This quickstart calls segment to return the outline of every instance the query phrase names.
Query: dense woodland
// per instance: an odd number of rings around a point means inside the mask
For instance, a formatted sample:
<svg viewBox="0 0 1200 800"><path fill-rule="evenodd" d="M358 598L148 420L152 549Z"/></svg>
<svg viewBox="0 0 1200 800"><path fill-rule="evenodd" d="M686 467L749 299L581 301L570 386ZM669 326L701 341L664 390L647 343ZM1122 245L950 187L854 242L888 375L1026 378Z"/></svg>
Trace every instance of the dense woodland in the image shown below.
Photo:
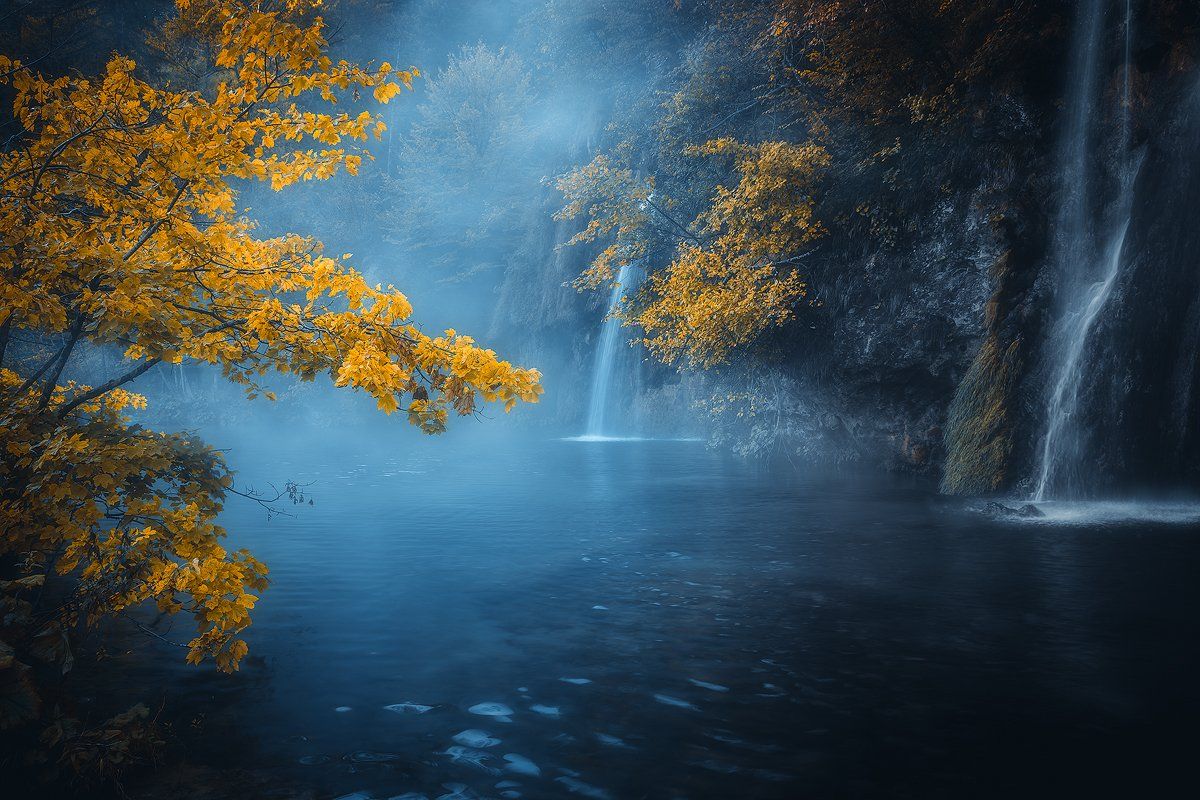
<svg viewBox="0 0 1200 800"><path fill-rule="evenodd" d="M5 762L65 782L108 781L152 760L163 736L145 705L105 721L78 716L68 675L85 634L146 605L196 621L184 658L204 669L236 670L248 651L242 636L270 573L250 552L226 550L216 514L238 493L268 507L306 501L295 483L271 497L245 491L221 453L185 430L197 417L247 415L275 400L300 424L359 409L356 394L432 434L503 408L521 428L564 431L579 427L595 337L618 275L625 275L616 312L630 341L624 401L643 432L701 436L743 457L785 463L853 464L918 473L951 494L985 495L1028 488L1037 468L1056 292L1054 222L1062 197L1059 153L1075 4L1064 0L766 0L617 2L397 0L52 0L0 5L0 395L0 526L0 728L11 745ZM1172 168L1196 140L1200 7L1186 0L1137 0L1129 59L1120 54L1125 22L1111 14L1098 73L1105 99L1088 165L1098 209L1115 201L1120 166L1137 152L1145 211L1129 230L1157 266L1122 295L1165 308L1156 328L1113 305L1103 341L1137 341L1150 353L1180 339L1196 288L1186 244L1164 245L1155 225L1177 213L1163 197L1197 190L1197 179ZM1137 386L1193 384L1194 351L1168 363L1130 354L1122 393L1096 405L1095 418L1139 441L1173 443L1094 453L1113 484L1191 484L1200 472L1192 393L1136 397Z"/></svg>

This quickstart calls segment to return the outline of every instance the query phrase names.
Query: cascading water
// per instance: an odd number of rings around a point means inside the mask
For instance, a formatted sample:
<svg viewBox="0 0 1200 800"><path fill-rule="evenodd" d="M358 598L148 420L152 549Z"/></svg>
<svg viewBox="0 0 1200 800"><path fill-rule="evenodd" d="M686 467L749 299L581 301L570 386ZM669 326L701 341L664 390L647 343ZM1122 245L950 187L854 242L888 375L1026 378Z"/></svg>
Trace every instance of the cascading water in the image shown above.
<svg viewBox="0 0 1200 800"><path fill-rule="evenodd" d="M1121 269L1123 244L1129 223L1134 167L1127 159L1120 170L1120 193L1106 224L1098 220L1090 167L1097 140L1095 122L1097 106L1101 100L1100 74L1106 0L1086 0L1081 4L1073 48L1072 79L1068 100L1068 125L1061 156L1061 170L1065 191L1058 221L1057 256L1065 301L1055 340L1058 353L1047 408L1039 474L1033 497L1035 501L1047 500L1050 493L1060 498L1073 498L1087 494L1084 465L1088 457L1088 433L1083 427L1079 413L1080 387L1087 367L1086 352L1090 333L1110 297ZM1132 36L1132 4L1126 0L1124 26L1125 78L1121 100L1121 157L1129 152L1130 137L1129 112L1130 101L1129 64Z"/></svg>
<svg viewBox="0 0 1200 800"><path fill-rule="evenodd" d="M618 347L622 340L621 334L622 322L614 316L627 289L631 288L631 282L635 274L635 268L626 264L620 270L611 292L608 308L597 344L586 429L584 438L591 439L611 438L612 432L606 432L606 418L609 401L609 391L614 379L614 369Z"/></svg>

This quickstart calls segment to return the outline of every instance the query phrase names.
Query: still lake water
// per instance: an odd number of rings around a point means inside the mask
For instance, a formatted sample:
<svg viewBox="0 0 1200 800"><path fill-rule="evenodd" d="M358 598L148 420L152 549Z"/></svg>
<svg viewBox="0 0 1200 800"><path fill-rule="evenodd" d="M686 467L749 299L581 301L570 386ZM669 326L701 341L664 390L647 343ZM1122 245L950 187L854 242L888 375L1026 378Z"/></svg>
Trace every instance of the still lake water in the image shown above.
<svg viewBox="0 0 1200 800"><path fill-rule="evenodd" d="M695 442L578 442L521 438L425 440L350 431L262 440L225 431L207 438L230 449L242 486L292 478L307 483L316 503L270 521L252 504L232 498L224 518L233 540L270 564L272 580L248 636L252 657L234 678L182 666L178 651L162 648L165 659L115 658L120 682L145 700L164 700L191 761L249 768L327 799L341 795L562 798L707 798L1072 796L1102 787L1163 788L1178 777L1196 745L1200 539L1195 525L1145 523L1025 524L993 521L910 481L770 470L722 456ZM510 721L470 712L482 702L506 705ZM424 713L398 713L385 707L403 702L432 707Z"/></svg>

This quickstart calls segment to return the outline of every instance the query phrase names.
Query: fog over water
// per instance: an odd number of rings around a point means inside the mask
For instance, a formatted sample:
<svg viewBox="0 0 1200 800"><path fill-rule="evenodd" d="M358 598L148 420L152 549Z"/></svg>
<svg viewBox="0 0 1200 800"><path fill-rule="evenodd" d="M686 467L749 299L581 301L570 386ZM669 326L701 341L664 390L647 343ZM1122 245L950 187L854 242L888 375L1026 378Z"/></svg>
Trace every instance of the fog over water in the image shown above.
<svg viewBox="0 0 1200 800"><path fill-rule="evenodd" d="M271 580L248 636L254 658L234 680L157 659L117 656L118 697L150 693L200 721L180 731L191 758L252 768L282 785L315 786L319 796L496 795L511 790L527 797L792 797L830 794L915 796L1019 792L1035 775L1044 789L1068 793L1119 778L1095 767L1108 759L1172 758L1198 698L1180 665L1197 663L1194 529L1094 515L1074 526L993 522L961 502L941 499L909 481L768 470L715 453L696 442L577 442L477 431L430 442L401 430L241 430L206 431L229 450L247 484L260 487L284 473L305 484L315 503L268 521L256 505L232 503L224 516L234 544L248 547L271 565Z"/></svg>
<svg viewBox="0 0 1200 800"><path fill-rule="evenodd" d="M1131 63L1139 51L1127 3L1064 2L1060 28L1079 25L1066 65L1068 124L1034 136L1024 107L995 142L1068 140L1048 161L1079 184L1045 207L1037 236L1060 224L1044 273L1011 277L1005 248L971 239L1004 215L961 223L966 235L860 255L856 238L877 222L832 235L810 299L784 332L766 331L754 358L702 370L659 363L618 315L625 300L674 257L660 248L583 292L573 285L604 244L565 245L589 219L563 220L555 178L649 129L666 139L672 101L715 61L730 58L707 25L721 4L646 0L343 0L329 5L333 57L419 66L423 77L382 112L389 126L357 180L342 176L280 193L249 185L241 198L265 234L310 233L369 277L406 293L423 332L463 331L515 364L542 370L545 398L507 413L490 403L425 437L400 412L386 417L366 395L268 374L277 402L253 401L204 364L158 365L133 386L150 400L138 424L191 433L223 452L237 478L219 522L271 570L244 637L251 653L233 676L185 665L180 647L193 623L145 610L74 666L86 712L98 720L142 701L159 710L171 736L162 772L130 782L133 798L332 800L641 800L1170 796L1194 755L1200 700L1200 514L1189 444L1159 474L1151 445L1127 450L1108 433L1154 427L1136 414L1134 368L1106 373L1105 343L1138 368L1154 363L1155 339L1125 347L1132 242L1155 241L1133 174L1155 151L1136 138L1134 113L1108 119L1105 103L1132 109L1138 85L1109 83L1114 51ZM1104 125L1122 125L1120 198L1100 199L1098 173ZM745 141L798 136L768 112L749 120L731 110ZM82 379L121 361L116 350L93 348L64 374ZM171 4L142 0L110 15L140 30ZM668 158L641 141L629 170L641 180ZM950 219L977 201L974 179L938 210ZM740 63L722 64L714 92L739 79ZM1194 397L1172 377L1180 418ZM1000 390L981 376L993 346ZM1040 201L1052 180L1019 191ZM292 482L300 494L262 506ZM1020 153L995 173L1020 172Z"/></svg>

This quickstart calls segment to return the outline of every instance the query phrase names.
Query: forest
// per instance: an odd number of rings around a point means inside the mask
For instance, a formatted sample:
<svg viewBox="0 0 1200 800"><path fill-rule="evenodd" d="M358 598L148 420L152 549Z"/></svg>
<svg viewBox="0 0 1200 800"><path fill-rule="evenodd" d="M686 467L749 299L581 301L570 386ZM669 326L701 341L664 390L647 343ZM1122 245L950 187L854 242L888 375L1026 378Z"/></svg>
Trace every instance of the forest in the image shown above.
<svg viewBox="0 0 1200 800"><path fill-rule="evenodd" d="M1200 636L1200 328L1200 2L1170 0L0 0L0 784L21 797L331 800L476 800L480 798L1169 797L1188 791Z"/></svg>

